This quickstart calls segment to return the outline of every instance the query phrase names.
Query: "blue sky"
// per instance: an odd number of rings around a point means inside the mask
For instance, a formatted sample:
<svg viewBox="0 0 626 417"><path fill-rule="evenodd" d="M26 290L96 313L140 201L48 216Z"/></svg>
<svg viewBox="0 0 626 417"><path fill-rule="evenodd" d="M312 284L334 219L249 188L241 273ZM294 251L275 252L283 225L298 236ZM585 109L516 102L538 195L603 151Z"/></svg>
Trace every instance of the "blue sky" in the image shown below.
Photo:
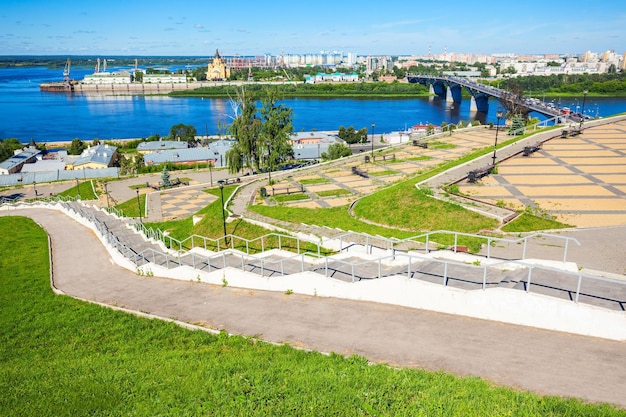
<svg viewBox="0 0 626 417"><path fill-rule="evenodd" d="M255 1L198 1L130 0L126 1L0 0L0 55L181 55L212 56L217 47L223 55L255 55L289 53L316 53L322 50L334 50L361 54L427 54L430 46L433 53L451 52L532 54L537 53L581 53L588 50L595 52L613 50L621 54L626 51L626 7L623 0L583 1L545 1L529 0L518 2L484 0L470 1L423 2L419 0L390 2L361 0L353 1L289 1L277 0Z"/></svg>

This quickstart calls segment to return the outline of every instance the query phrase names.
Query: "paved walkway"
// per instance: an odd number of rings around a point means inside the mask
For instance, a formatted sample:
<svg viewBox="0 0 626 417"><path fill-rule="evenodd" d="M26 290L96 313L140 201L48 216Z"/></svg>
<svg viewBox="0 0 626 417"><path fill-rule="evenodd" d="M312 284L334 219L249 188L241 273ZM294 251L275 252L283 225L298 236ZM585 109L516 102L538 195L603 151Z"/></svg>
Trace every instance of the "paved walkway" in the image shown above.
<svg viewBox="0 0 626 417"><path fill-rule="evenodd" d="M104 248L89 230L57 211L41 209L0 212L0 215L25 215L31 217L46 229L52 239L55 285L69 295L197 324L234 333L319 351L361 355L372 361L394 365L446 371L463 376L478 376L498 384L545 394L576 397L595 402L610 402L626 408L626 367L626 344L604 340L381 304L246 290L190 282L139 276L113 264Z"/></svg>

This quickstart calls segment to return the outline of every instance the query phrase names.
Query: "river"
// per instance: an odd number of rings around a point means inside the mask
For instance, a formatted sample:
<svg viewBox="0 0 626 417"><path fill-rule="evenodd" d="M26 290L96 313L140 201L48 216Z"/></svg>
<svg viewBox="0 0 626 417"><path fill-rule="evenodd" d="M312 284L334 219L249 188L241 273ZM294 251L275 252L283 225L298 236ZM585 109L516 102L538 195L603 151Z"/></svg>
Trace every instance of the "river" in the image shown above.
<svg viewBox="0 0 626 417"><path fill-rule="evenodd" d="M228 126L234 114L228 99L185 98L160 96L110 96L39 92L39 84L43 82L60 81L62 71L38 67L0 69L0 112L2 119L0 126L0 138L19 138L23 143L33 138L36 142L66 141L78 138L85 140L147 137L154 134L168 135L170 127L179 123L195 125L199 135L219 133L219 126ZM283 99L284 104L293 110L294 131L337 130L340 126L371 129L371 124L375 123L375 133L387 133L404 130L414 124L429 123L433 124L466 122L477 118L482 122L496 121L497 100L490 100L489 114L479 114L470 111L470 100L465 100L456 108L442 100L425 98L401 99L346 99L342 98L324 99ZM626 111L626 98L587 98L585 105L585 113L592 116L607 116ZM565 98L559 103L574 110L582 107L582 94L580 99ZM92 68L72 68L72 78L82 79L84 75L93 72Z"/></svg>

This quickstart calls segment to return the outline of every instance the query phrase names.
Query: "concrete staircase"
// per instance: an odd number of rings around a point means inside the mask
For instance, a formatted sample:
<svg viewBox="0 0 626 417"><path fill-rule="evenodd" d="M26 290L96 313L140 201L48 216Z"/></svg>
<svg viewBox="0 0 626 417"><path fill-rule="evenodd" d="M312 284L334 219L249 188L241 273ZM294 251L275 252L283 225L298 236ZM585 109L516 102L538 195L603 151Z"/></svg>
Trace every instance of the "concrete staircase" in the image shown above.
<svg viewBox="0 0 626 417"><path fill-rule="evenodd" d="M307 272L348 283L398 276L465 290L480 290L494 288L504 288L525 291L529 289L529 268L532 268L530 291L563 299L588 303L611 309L624 311L626 304L626 286L607 280L582 280L577 301L576 296L579 285L579 275L570 272L518 264L511 268L483 265L484 259L477 257L472 263L456 260L451 252L448 258L434 258L423 253L378 251L373 255L370 248L357 243L347 246L343 252L326 257L300 254L267 248L264 253L250 254L228 248L218 252L203 250L180 251L167 248L162 242L147 238L136 230L131 220L117 217L102 210L79 202L65 202L60 204L67 210L75 213L95 225L111 244L139 268L151 264L169 269L186 266L205 272L233 268L265 278L282 277Z"/></svg>

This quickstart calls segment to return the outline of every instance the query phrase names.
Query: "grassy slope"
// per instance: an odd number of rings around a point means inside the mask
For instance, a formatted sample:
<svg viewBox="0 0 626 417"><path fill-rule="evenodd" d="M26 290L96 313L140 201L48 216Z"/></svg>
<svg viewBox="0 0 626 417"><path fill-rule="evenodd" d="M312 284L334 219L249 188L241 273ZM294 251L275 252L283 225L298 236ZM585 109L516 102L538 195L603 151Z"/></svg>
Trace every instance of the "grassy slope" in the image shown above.
<svg viewBox="0 0 626 417"><path fill-rule="evenodd" d="M578 401L547 397L496 387L477 378L459 378L446 374L368 365L362 357L329 356L261 343L243 338L186 330L169 323L140 318L53 294L49 287L47 244L45 233L29 219L18 217L0 217L0 323L0 416L56 416L96 415L171 416L327 415L496 416L508 415L523 416L625 416L625 412L606 405L586 405Z"/></svg>

